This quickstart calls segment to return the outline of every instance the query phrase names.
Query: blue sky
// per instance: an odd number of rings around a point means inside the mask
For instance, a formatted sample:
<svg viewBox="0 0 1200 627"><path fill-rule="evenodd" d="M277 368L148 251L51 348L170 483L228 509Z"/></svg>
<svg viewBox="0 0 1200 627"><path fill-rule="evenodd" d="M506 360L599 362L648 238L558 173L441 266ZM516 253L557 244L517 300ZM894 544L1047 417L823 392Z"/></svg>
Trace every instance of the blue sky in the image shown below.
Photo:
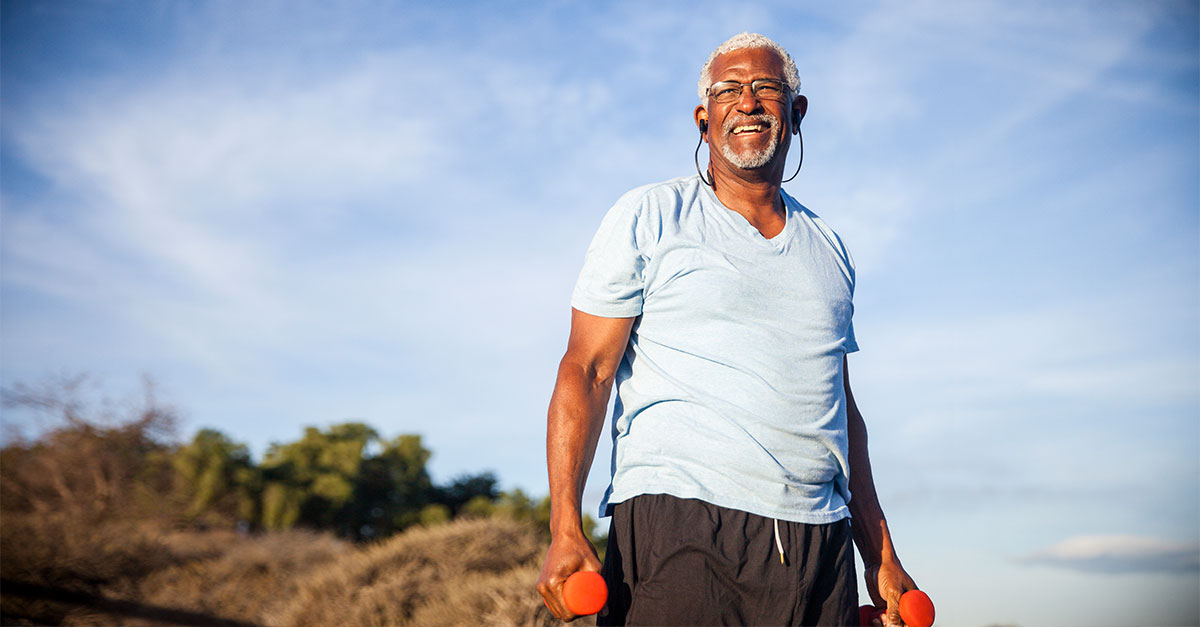
<svg viewBox="0 0 1200 627"><path fill-rule="evenodd" d="M839 231L857 261L856 330L862 350L850 359L856 397L868 420L877 484L905 565L938 604L940 625L1200 624L1200 146L1200 50L1196 2L545 3L416 4L329 2L4 2L0 35L0 383L35 382L60 372L89 372L103 390L121 395L148 373L185 418L184 433L212 426L262 452L270 442L295 440L305 426L363 419L385 434L422 433L436 480L492 469L508 487L544 495L544 414L567 333L570 291L588 242L606 208L627 188L693 172L695 83L700 65L717 43L744 29L769 34L795 55L810 108L804 123L805 169L786 189ZM603 442L586 497L593 508L605 484L608 448ZM28 416L5 410L6 425L31 427Z"/></svg>

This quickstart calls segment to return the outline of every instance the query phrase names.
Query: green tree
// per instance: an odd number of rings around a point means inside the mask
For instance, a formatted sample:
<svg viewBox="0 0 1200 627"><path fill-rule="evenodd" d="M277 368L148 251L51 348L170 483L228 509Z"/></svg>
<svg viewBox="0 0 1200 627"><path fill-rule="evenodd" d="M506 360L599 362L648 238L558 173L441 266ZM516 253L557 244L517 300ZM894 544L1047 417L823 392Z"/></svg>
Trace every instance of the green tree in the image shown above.
<svg viewBox="0 0 1200 627"><path fill-rule="evenodd" d="M450 485L437 488L435 497L436 501L449 507L454 516L461 514L466 504L474 502L472 509L474 514L479 515L479 498L489 503L494 502L499 496L498 481L495 475L489 471L475 475L462 475L454 479Z"/></svg>
<svg viewBox="0 0 1200 627"><path fill-rule="evenodd" d="M175 495L185 517L191 519L204 519L211 522L228 522L232 520L254 520L259 487L258 473L244 444L234 442L221 432L210 429L202 429L195 435L190 443L179 448L172 457Z"/></svg>
<svg viewBox="0 0 1200 627"><path fill-rule="evenodd" d="M419 435L402 435L383 443L379 455L364 460L363 469L356 491L355 536L362 538L384 536L412 525L435 520L438 514L427 513L422 517L422 510L433 501L435 490L426 468L431 452L423 446Z"/></svg>
<svg viewBox="0 0 1200 627"><path fill-rule="evenodd" d="M426 506L419 512L419 525L429 527L447 523L450 519L450 509L444 505L435 503Z"/></svg>
<svg viewBox="0 0 1200 627"><path fill-rule="evenodd" d="M536 503L520 489L502 492L497 500L494 511L496 515L507 517L520 522L535 523L535 513Z"/></svg>
<svg viewBox="0 0 1200 627"><path fill-rule="evenodd" d="M402 435L392 440L382 441L375 430L362 423L346 423L331 427L325 432L310 426L301 440L288 444L271 446L262 465L262 526L269 529L282 529L297 525L331 529L345 537L360 539L383 536L420 522L422 509L433 501L434 488L426 468L431 452L423 446L419 435Z"/></svg>
<svg viewBox="0 0 1200 627"><path fill-rule="evenodd" d="M318 528L334 528L344 535L348 535L349 511L353 509L352 499L360 474L367 445L379 437L374 430L363 423L347 423L332 426L324 432L314 427L307 427L303 439L286 445L272 445L265 457L262 466L264 484L262 525L269 529L282 529L298 524Z"/></svg>

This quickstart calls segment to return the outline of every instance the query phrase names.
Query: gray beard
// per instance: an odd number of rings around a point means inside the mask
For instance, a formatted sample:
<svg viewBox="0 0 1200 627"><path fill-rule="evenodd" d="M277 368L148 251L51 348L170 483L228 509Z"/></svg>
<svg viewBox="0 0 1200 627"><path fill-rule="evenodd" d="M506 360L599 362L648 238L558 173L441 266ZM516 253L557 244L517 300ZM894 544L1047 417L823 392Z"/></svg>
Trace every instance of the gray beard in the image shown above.
<svg viewBox="0 0 1200 627"><path fill-rule="evenodd" d="M739 118L735 120L726 120L722 130L728 135L732 133L732 129L739 124L749 121L755 121L767 124L770 136L768 145L762 149L743 156L734 151L727 141L721 145L721 152L725 158L736 166L743 169L758 169L768 164L776 154L779 146L778 134L774 130L777 123L774 117L764 114Z"/></svg>

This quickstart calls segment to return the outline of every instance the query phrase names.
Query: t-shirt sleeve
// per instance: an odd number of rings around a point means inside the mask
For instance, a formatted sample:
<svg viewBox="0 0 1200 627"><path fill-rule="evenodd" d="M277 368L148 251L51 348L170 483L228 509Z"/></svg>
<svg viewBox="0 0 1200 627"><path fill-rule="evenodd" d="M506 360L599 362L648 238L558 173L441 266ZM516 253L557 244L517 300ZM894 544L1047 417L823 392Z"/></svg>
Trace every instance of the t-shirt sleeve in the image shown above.
<svg viewBox="0 0 1200 627"><path fill-rule="evenodd" d="M642 193L635 195L631 193L622 198L607 213L589 247L571 298L572 307L586 313L603 317L636 317L642 313L645 278L644 273L648 260L649 237L643 215Z"/></svg>
<svg viewBox="0 0 1200 627"><path fill-rule="evenodd" d="M847 332L844 344L844 352L847 354L859 351L859 347L856 340L853 323L852 320L848 325Z"/></svg>
<svg viewBox="0 0 1200 627"><path fill-rule="evenodd" d="M856 274L854 261L849 251L839 237L837 240L845 266L848 270L851 298L853 298L854 290L856 283ZM853 302L851 302L850 311L851 318L848 322L844 346L844 353L848 354L859 351L854 329L853 318L854 309Z"/></svg>

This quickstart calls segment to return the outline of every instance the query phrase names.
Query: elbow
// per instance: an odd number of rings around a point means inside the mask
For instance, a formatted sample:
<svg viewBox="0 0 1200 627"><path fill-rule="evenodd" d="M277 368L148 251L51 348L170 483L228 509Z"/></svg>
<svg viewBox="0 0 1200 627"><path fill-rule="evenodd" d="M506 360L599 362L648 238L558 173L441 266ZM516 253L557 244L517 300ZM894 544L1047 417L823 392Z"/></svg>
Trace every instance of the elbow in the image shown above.
<svg viewBox="0 0 1200 627"><path fill-rule="evenodd" d="M862 415L858 412L856 407L851 404L847 410L847 433L848 443L852 451L859 450L866 450L868 438L868 432Z"/></svg>
<svg viewBox="0 0 1200 627"><path fill-rule="evenodd" d="M601 391L610 389L615 379L616 367L606 367L595 360L582 360L575 358L568 353L563 358L559 366L559 378L573 380L589 391Z"/></svg>
<svg viewBox="0 0 1200 627"><path fill-rule="evenodd" d="M593 367L585 369L585 382L592 391L599 393L607 393L611 390L615 380L616 373L615 369L601 369Z"/></svg>
<svg viewBox="0 0 1200 627"><path fill-rule="evenodd" d="M847 404L846 415L847 427L850 432L859 432L865 440L867 432L864 418L852 401Z"/></svg>

